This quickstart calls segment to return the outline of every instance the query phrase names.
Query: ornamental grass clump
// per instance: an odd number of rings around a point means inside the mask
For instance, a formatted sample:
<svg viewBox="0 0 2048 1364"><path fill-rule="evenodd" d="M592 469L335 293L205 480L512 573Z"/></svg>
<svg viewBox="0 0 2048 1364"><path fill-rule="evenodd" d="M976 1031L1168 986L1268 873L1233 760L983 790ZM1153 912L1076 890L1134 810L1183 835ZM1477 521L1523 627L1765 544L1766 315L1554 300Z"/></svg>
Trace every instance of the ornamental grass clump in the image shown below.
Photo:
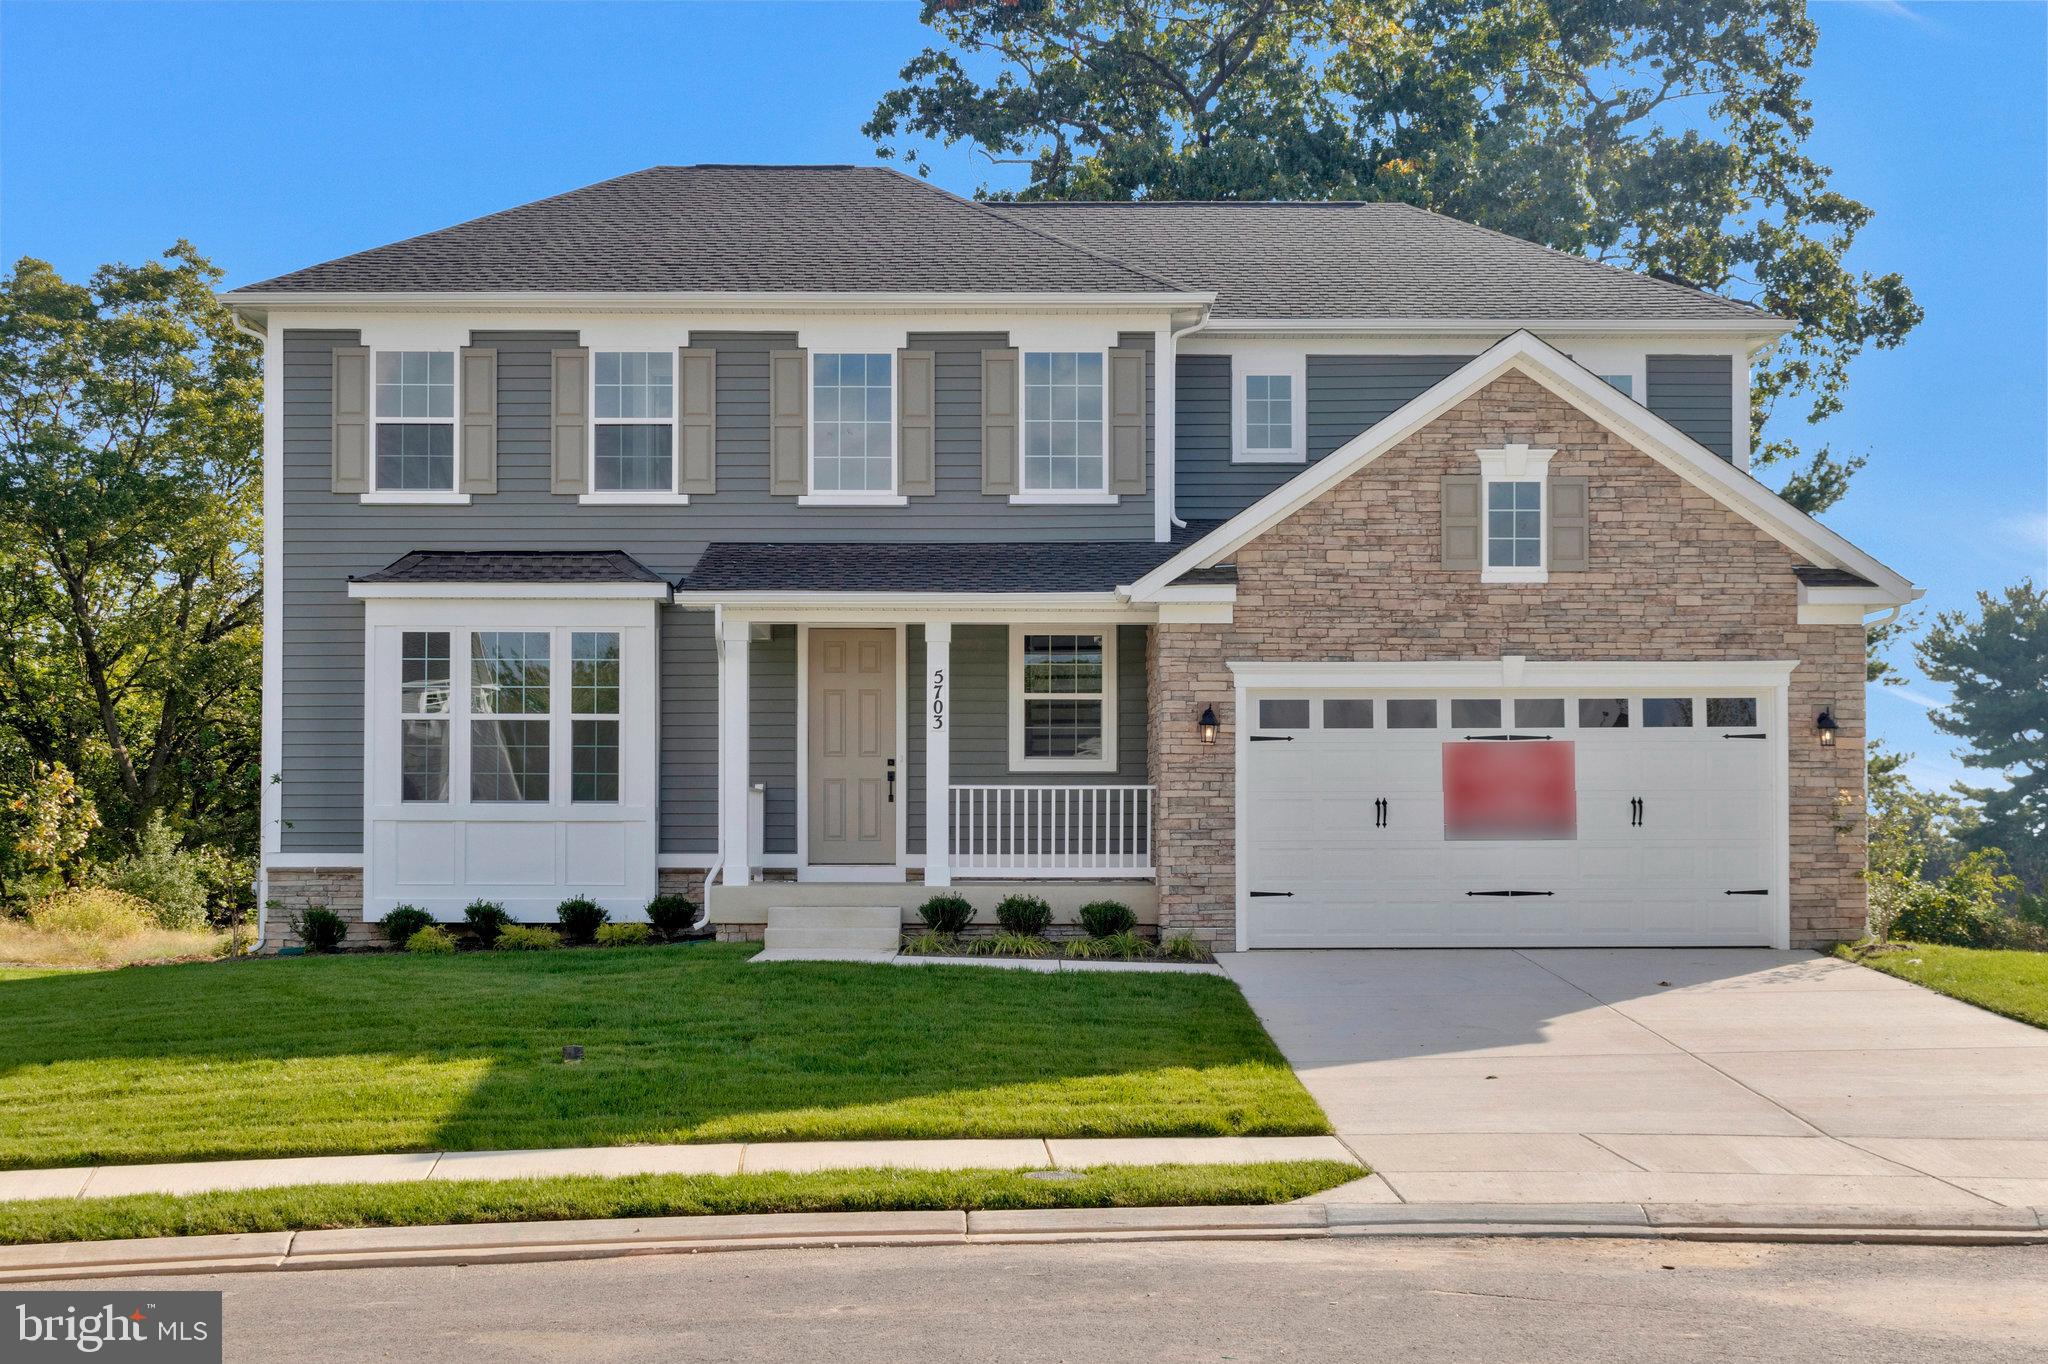
<svg viewBox="0 0 2048 1364"><path fill-rule="evenodd" d="M602 947L637 947L649 945L652 939L652 930L648 924L636 922L604 923L595 932L596 945Z"/></svg>
<svg viewBox="0 0 2048 1364"><path fill-rule="evenodd" d="M561 935L553 928L547 926L513 924L505 927L496 938L492 949L496 951L539 951L559 948L562 944Z"/></svg>

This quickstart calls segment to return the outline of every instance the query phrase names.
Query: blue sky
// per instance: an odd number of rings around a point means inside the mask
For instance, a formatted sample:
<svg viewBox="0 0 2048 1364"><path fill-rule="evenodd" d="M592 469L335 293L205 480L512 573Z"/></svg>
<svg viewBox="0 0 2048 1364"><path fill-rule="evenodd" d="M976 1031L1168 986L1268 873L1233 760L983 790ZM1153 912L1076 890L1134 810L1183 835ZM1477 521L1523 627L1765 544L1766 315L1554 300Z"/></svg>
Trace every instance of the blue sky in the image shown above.
<svg viewBox="0 0 2048 1364"><path fill-rule="evenodd" d="M925 37L912 3L697 5L229 5L0 3L0 253L40 255L75 277L108 259L137 260L187 236L242 283L655 163L870 160L859 126ZM1914 5L1837 0L1812 9L1823 38L1808 90L1815 107L1814 154L1836 169L1836 187L1877 209L1854 257L1865 268L1902 270L1929 316L1903 348L1857 363L1846 412L1825 427L1836 448L1873 457L1829 523L1927 587L1930 608L1967 606L1974 591L2048 573L2048 438L2044 433L2048 232L2044 187L2048 6L2031 3ZM1874 731L1919 755L1915 775L1936 784L1964 774L1924 715L1941 691L1919 679L1871 696ZM939 153L935 178L959 192L1004 179L975 154Z"/></svg>

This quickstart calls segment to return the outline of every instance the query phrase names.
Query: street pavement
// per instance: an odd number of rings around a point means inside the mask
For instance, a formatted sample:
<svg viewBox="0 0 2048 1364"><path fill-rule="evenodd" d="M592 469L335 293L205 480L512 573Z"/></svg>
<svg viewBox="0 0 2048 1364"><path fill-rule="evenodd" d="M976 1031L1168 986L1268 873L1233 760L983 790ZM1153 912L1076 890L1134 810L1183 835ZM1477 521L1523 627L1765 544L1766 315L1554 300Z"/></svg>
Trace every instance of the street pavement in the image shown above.
<svg viewBox="0 0 2048 1364"><path fill-rule="evenodd" d="M793 1250L491 1266L313 1271L101 1282L129 1294L144 1287L224 1289L227 1361L404 1361L408 1364L618 1361L1147 1361L1370 1360L1598 1364L1602 1361L1853 1361L1857 1364L2039 1361L2048 1335L2048 1248L1879 1247L1638 1241L1405 1239L1380 1241L1194 1242Z"/></svg>

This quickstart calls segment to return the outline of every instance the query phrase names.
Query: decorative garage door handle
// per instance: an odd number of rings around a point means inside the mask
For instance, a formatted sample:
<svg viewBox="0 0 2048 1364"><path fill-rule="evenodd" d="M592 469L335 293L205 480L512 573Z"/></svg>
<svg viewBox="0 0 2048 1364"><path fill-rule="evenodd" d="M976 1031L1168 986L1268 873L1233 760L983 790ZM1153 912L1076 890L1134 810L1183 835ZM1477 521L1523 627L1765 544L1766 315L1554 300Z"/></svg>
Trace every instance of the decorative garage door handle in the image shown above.
<svg viewBox="0 0 2048 1364"><path fill-rule="evenodd" d="M1494 890L1490 891L1469 891L1465 893L1468 897L1544 897L1553 896L1556 892L1531 890Z"/></svg>
<svg viewBox="0 0 2048 1364"><path fill-rule="evenodd" d="M1249 737L1251 742L1292 742L1294 737L1290 735L1254 735Z"/></svg>
<svg viewBox="0 0 2048 1364"><path fill-rule="evenodd" d="M1764 733L1730 733L1721 736L1725 739L1737 739L1760 740L1765 739L1769 736Z"/></svg>
<svg viewBox="0 0 2048 1364"><path fill-rule="evenodd" d="M1254 890L1249 892L1250 898L1293 898L1294 892L1289 891L1266 891Z"/></svg>
<svg viewBox="0 0 2048 1364"><path fill-rule="evenodd" d="M1466 736L1467 741L1548 741L1553 736L1537 734L1495 734L1493 735L1470 735Z"/></svg>
<svg viewBox="0 0 2048 1364"><path fill-rule="evenodd" d="M1384 798L1375 799L1375 827L1383 828L1387 827L1388 819L1388 801Z"/></svg>
<svg viewBox="0 0 2048 1364"><path fill-rule="evenodd" d="M1742 890L1724 890L1724 895L1764 896L1770 892L1766 889L1746 889Z"/></svg>

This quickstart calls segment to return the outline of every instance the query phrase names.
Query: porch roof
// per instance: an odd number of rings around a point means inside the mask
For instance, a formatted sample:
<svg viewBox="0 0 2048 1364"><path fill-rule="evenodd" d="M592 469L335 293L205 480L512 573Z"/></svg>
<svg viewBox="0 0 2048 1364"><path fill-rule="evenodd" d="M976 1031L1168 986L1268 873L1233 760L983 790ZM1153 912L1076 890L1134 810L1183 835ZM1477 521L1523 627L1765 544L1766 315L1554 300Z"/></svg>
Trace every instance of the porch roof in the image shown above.
<svg viewBox="0 0 2048 1364"><path fill-rule="evenodd" d="M477 584L667 584L665 579L625 552L617 550L548 551L415 551L407 553L382 569L350 578L353 583L384 585Z"/></svg>
<svg viewBox="0 0 2048 1364"><path fill-rule="evenodd" d="M824 593L1107 593L1150 572L1212 527L1205 524L1178 531L1172 541L1109 541L990 543L927 542L849 543L712 543L678 586L684 593L757 592ZM1234 569L1225 564L1200 571L1204 583L1235 581Z"/></svg>

